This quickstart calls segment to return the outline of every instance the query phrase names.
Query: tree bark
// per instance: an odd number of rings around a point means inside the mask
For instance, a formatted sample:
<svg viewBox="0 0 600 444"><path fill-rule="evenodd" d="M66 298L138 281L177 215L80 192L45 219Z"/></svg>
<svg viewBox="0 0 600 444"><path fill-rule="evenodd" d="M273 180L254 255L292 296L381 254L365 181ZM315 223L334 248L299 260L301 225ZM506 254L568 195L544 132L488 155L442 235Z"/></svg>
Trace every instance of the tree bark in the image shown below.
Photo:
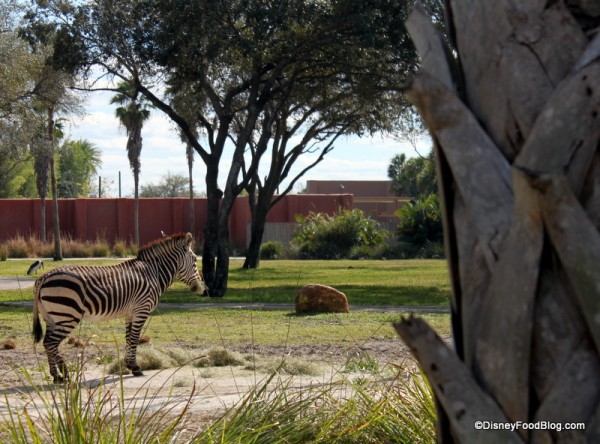
<svg viewBox="0 0 600 444"><path fill-rule="evenodd" d="M193 175L193 160L194 162L193 153L194 153L193 148L188 142L186 145L186 152L188 164L189 190L189 227L190 231L194 237L196 237L195 228L195 209L194 198Z"/></svg>
<svg viewBox="0 0 600 444"><path fill-rule="evenodd" d="M267 218L270 207L270 203L273 195L263 188L262 192L267 194L267 196L260 196L263 198L256 199L256 192L250 193L249 200L252 200L251 210L252 216L251 221L250 240L245 260L243 266L246 269L255 269L259 267L260 263L260 249L264 233ZM268 196L268 203L266 199Z"/></svg>
<svg viewBox="0 0 600 444"><path fill-rule="evenodd" d="M564 2L450 0L446 6L449 36L456 48L450 52L422 9L416 8L406 24L422 57L422 70L412 83L408 93L430 130L437 154L438 174L444 213L445 240L452 288L451 308L455 350L449 349L422 320L407 319L395 327L417 357L435 392L440 420L439 443L491 442L600 442L600 195L600 33L600 8L597 2ZM562 424L563 430L518 427L515 431L475 430L475 421ZM565 423L585 423L584 430L564 430Z"/></svg>
<svg viewBox="0 0 600 444"><path fill-rule="evenodd" d="M63 260L60 232L60 223L57 194L56 171L54 157L55 152L54 147L55 140L54 133L55 126L54 117L54 110L51 106L48 110L48 135L50 150L49 162L50 166L51 191L52 197L53 219L54 256L53 259L57 261Z"/></svg>

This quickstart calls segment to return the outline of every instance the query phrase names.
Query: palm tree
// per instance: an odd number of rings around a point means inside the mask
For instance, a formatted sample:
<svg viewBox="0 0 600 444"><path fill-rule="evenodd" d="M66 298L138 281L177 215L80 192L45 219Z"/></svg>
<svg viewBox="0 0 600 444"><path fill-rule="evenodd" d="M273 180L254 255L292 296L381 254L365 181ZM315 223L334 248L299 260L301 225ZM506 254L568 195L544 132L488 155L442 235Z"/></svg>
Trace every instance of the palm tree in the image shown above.
<svg viewBox="0 0 600 444"><path fill-rule="evenodd" d="M64 198L88 197L92 191L92 177L97 174L98 170L102 163L101 154L100 150L88 140L81 139L79 140L66 140L62 145L59 151L59 180L57 186L59 197Z"/></svg>
<svg viewBox="0 0 600 444"><path fill-rule="evenodd" d="M142 138L141 133L144 123L148 120L150 113L147 103L134 87L132 83L127 82L123 82L118 85L117 89L118 93L111 99L110 103L120 105L115 111L115 115L119 120L121 125L125 128L128 138L126 147L129 161L134 177L134 229L135 243L139 246L139 177L141 164L140 159L142 147Z"/></svg>
<svg viewBox="0 0 600 444"><path fill-rule="evenodd" d="M421 363L435 393L440 417L438 442L445 443L599 442L600 382L600 190L599 121L600 61L598 57L597 2L521 2L446 1L449 36L444 39L419 7L406 24L423 58L421 74L413 80L408 92L430 130L434 140L452 294L450 299L454 345L451 350L423 320L410 318L395 326ZM582 423L584 430L565 430L563 424ZM510 423L523 426L509 431L496 426ZM450 41L455 48L444 48Z"/></svg>

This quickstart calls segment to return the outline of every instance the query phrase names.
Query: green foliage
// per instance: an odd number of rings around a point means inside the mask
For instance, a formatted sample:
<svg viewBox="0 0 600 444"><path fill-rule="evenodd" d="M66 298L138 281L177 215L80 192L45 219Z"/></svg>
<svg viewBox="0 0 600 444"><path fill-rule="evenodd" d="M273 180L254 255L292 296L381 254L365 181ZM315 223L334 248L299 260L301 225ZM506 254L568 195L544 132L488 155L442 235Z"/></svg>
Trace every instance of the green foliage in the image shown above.
<svg viewBox="0 0 600 444"><path fill-rule="evenodd" d="M61 146L58 151L59 155L57 189L59 198L66 198L89 197L93 192L95 185L93 179L102 163L100 150L86 140L67 140Z"/></svg>
<svg viewBox="0 0 600 444"><path fill-rule="evenodd" d="M375 247L383 243L387 236L385 230L380 230L377 222L365 216L361 210L344 210L332 216L322 213L311 212L307 217L298 216L297 221L301 224L290 243L298 248L300 259L331 259L348 258L353 248L359 246Z"/></svg>
<svg viewBox="0 0 600 444"><path fill-rule="evenodd" d="M416 157L407 159L405 154L398 155L393 158L388 168L388 176L392 181L392 190L396 195L409 197L420 198L426 197L433 193L437 193L437 181L433 151L426 157Z"/></svg>
<svg viewBox="0 0 600 444"><path fill-rule="evenodd" d="M298 443L312 442L343 443L431 443L435 441L436 410L431 389L420 373L399 374L391 383L373 382L361 378L357 384L345 379L335 384L327 384L307 390L296 390L285 382L278 383L275 387L271 386L275 373L249 393L235 406L207 429L195 437L193 443L220 443L239 442L250 443L275 442Z"/></svg>
<svg viewBox="0 0 600 444"><path fill-rule="evenodd" d="M137 394L139 400L133 403L125 403L125 391L122 380L116 393L102 383L97 386L90 387L80 368L71 373L72 380L51 390L36 383L26 369L21 369L24 384L31 388L24 395L27 407L15 407L7 403L7 410L0 415L0 442L9 444L52 442L58 444L90 443L107 444L125 443L132 444L139 444L151 442L173 442L185 426L184 415L190 407L190 400L179 403L183 413L174 415L169 406L170 398L164 401L163 408L157 408L155 396L141 389Z"/></svg>
<svg viewBox="0 0 600 444"><path fill-rule="evenodd" d="M37 197L37 191L35 185L35 176L33 168L33 162L30 156L22 159L3 159L3 162L0 162L0 198L20 198L18 197L32 198Z"/></svg>
<svg viewBox="0 0 600 444"><path fill-rule="evenodd" d="M164 198L183 197L189 197L189 178L183 175L167 172L167 174L161 178L157 184L153 183L149 183L141 186L140 197L160 197Z"/></svg>
<svg viewBox="0 0 600 444"><path fill-rule="evenodd" d="M431 251L433 255L440 251L443 238L443 230L441 220L441 213L439 200L436 194L432 194L425 198L410 202L404 205L396 214L400 220L397 230L398 238L399 242L405 245L410 257L418 256L420 251Z"/></svg>
<svg viewBox="0 0 600 444"><path fill-rule="evenodd" d="M273 241L269 241L262 244L260 248L260 259L275 259L282 258L284 251L284 247L281 242Z"/></svg>

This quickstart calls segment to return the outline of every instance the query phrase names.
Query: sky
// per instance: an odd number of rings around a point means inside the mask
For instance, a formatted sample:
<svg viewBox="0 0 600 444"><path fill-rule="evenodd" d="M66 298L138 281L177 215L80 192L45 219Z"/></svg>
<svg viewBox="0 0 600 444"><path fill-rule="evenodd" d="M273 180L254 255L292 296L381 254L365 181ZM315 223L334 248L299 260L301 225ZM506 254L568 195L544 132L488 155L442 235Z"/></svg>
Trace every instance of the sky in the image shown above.
<svg viewBox="0 0 600 444"><path fill-rule="evenodd" d="M129 197L133 195L133 175L130 169L125 147L127 139L124 129L120 128L118 121L114 116L115 105L108 104L112 93L94 92L87 95L85 106L86 112L82 117L71 118L67 131L67 137L74 140L86 139L96 146L102 153L102 164L100 173L103 181L103 196L117 197L119 193L118 184L119 170L121 174L121 197ZM307 172L294 188L295 193L304 187L307 180L386 180L388 166L395 155L404 153L411 158L418 154L410 144L389 138L375 136L371 137L349 137L337 139L334 148L319 165ZM156 184L168 173L187 176L188 172L184 146L174 129L175 125L160 110L152 110L150 119L144 126L142 131L143 143L141 158L140 186L151 183ZM194 167L194 180L197 193L205 191L204 176L207 170L196 153ZM220 169L221 173L220 186L224 188L224 182L230 164L225 153ZM308 154L303 156L296 162L295 171L298 172L316 157ZM424 138L417 147L422 156L430 151L430 140Z"/></svg>

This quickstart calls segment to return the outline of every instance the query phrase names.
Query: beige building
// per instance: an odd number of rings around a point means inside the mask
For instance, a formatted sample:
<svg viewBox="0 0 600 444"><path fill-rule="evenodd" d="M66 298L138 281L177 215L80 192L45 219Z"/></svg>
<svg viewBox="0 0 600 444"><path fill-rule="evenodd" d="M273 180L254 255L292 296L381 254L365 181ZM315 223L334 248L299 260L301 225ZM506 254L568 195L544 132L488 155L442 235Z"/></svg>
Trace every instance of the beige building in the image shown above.
<svg viewBox="0 0 600 444"><path fill-rule="evenodd" d="M392 180L307 180L307 194L349 194L353 195L353 208L362 210L367 215L381 223L397 223L397 218L394 214L404 203L412 199L409 197L399 197L392 194L391 190Z"/></svg>

